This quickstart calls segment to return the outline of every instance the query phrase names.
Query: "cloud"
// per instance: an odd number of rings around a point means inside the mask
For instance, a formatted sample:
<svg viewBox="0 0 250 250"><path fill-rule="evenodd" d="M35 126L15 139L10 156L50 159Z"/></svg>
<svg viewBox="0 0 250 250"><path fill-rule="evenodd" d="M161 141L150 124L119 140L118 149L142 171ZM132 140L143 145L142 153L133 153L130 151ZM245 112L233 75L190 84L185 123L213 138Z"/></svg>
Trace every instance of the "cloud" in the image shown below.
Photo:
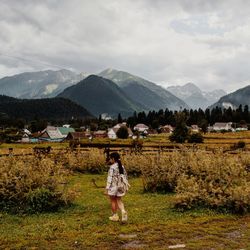
<svg viewBox="0 0 250 250"><path fill-rule="evenodd" d="M2 0L0 4L0 77L27 71L34 71L48 69L68 68L77 71L98 72L106 68L111 67L130 72L165 86L193 82L203 89L221 88L231 91L250 83L250 75L248 71L249 46L250 36L249 17L250 2L242 0L212 0L208 1L194 0L178 0L174 1L166 0L133 0L118 1L112 0L71 0L22 1L14 0Z"/></svg>

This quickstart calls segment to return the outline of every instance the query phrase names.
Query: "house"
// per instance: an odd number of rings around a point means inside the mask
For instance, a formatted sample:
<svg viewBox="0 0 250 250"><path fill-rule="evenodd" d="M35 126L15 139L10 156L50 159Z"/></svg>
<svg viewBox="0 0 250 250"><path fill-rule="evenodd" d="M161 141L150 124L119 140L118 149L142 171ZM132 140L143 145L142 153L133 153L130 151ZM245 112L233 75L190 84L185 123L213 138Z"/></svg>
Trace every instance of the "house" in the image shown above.
<svg viewBox="0 0 250 250"><path fill-rule="evenodd" d="M73 132L75 132L75 129L74 128L66 127L57 127L57 128L62 135L64 139L65 138L67 137L68 133Z"/></svg>
<svg viewBox="0 0 250 250"><path fill-rule="evenodd" d="M30 142L31 132L27 129L23 129L21 133L22 135L22 137L20 141L22 143L29 143Z"/></svg>
<svg viewBox="0 0 250 250"><path fill-rule="evenodd" d="M212 126L213 128L213 130L218 131L227 130L225 131L234 130L232 127L232 122L222 123L224 122L217 122Z"/></svg>
<svg viewBox="0 0 250 250"><path fill-rule="evenodd" d="M99 138L106 138L108 136L106 131L104 130L97 130L99 131L95 131L93 134L94 137Z"/></svg>
<svg viewBox="0 0 250 250"><path fill-rule="evenodd" d="M108 136L108 138L112 139L116 139L117 137L116 132L117 134L117 132L121 126L117 126L118 125L114 126L115 127L109 129L107 134ZM128 136L130 139L133 135L133 133L131 129L130 128L126 128L128 129Z"/></svg>
<svg viewBox="0 0 250 250"><path fill-rule="evenodd" d="M108 129L108 134L107 132L108 138L112 139L116 139L117 137L116 132L117 132L119 128L113 128L115 127Z"/></svg>
<svg viewBox="0 0 250 250"><path fill-rule="evenodd" d="M80 141L82 139L87 138L90 136L85 134L87 133L83 132L69 132L66 138L64 139L67 140L76 140Z"/></svg>
<svg viewBox="0 0 250 250"><path fill-rule="evenodd" d="M171 125L167 125L160 127L161 132L164 133L171 133L175 130L174 129Z"/></svg>
<svg viewBox="0 0 250 250"><path fill-rule="evenodd" d="M138 125L134 126L133 130L134 128L134 130L139 132L146 133L147 135L149 127L144 124L136 124Z"/></svg>
<svg viewBox="0 0 250 250"><path fill-rule="evenodd" d="M43 130L39 136L39 140L44 141L50 141L59 142L66 138L69 132L74 132L76 131L72 128L58 127L51 126L47 126L47 128Z"/></svg>
<svg viewBox="0 0 250 250"><path fill-rule="evenodd" d="M190 129L191 129L192 132L197 133L200 131L200 127L199 129L198 125L191 125Z"/></svg>
<svg viewBox="0 0 250 250"><path fill-rule="evenodd" d="M117 128L118 129L123 126L127 126L127 123L125 122L121 123L119 123L114 126L113 128Z"/></svg>

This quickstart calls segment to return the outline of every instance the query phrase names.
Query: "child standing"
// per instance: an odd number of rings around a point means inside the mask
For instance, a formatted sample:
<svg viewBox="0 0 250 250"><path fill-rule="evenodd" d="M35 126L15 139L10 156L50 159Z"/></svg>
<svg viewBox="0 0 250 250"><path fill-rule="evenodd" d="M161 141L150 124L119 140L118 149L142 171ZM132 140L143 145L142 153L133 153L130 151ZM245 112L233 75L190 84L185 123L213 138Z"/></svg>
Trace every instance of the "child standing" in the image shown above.
<svg viewBox="0 0 250 250"><path fill-rule="evenodd" d="M108 172L107 183L105 193L109 196L111 204L112 214L113 215L108 218L112 221L119 221L118 208L121 212L122 218L122 222L126 222L127 220L127 213L124 207L124 205L122 201L122 195L123 197L126 193L128 189L129 185L127 179L127 174L125 169L121 162L120 157L120 155L116 152L114 152L110 154L110 158L109 162L111 165Z"/></svg>

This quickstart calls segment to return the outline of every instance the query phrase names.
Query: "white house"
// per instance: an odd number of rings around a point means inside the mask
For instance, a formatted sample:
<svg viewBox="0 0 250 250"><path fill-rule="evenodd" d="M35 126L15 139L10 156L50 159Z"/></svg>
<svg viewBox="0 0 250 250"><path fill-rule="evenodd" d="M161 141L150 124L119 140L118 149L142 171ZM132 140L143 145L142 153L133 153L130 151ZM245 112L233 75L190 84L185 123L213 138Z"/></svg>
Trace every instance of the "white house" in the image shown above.
<svg viewBox="0 0 250 250"><path fill-rule="evenodd" d="M190 128L192 132L198 133L200 131L200 127L199 129L198 125L194 124L193 125L192 124Z"/></svg>
<svg viewBox="0 0 250 250"><path fill-rule="evenodd" d="M144 124L136 124L138 125L134 126L134 130L137 131L145 133L149 132L148 131L149 127Z"/></svg>
<svg viewBox="0 0 250 250"><path fill-rule="evenodd" d="M227 130L234 130L232 127L232 122L222 123L224 122L216 122L213 126L213 130L218 131L225 130L229 131Z"/></svg>
<svg viewBox="0 0 250 250"><path fill-rule="evenodd" d="M123 124L120 126L117 126L120 124L115 125L113 128L108 129L108 134L107 132L108 138L112 139L116 139L117 137L116 132L117 134L117 132L121 126L126 126L125 127L127 126ZM127 128L128 130L128 137L132 137L133 135L133 133L130 128Z"/></svg>
<svg viewBox="0 0 250 250"><path fill-rule="evenodd" d="M113 128L115 127L108 129L108 134L107 132L108 138L112 139L116 139L117 137L116 133L118 130L118 128Z"/></svg>

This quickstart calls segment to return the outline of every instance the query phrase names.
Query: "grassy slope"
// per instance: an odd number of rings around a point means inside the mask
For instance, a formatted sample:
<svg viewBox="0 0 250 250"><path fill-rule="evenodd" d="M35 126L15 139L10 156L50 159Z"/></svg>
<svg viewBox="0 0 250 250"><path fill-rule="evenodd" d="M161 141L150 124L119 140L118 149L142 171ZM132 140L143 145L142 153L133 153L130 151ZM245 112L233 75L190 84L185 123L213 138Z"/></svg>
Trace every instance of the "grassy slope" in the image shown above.
<svg viewBox="0 0 250 250"><path fill-rule="evenodd" d="M99 185L104 185L106 176L100 175L81 175L79 174L69 178L78 191L78 197L74 206L56 213L50 213L38 215L22 216L17 216L4 214L0 214L0 249L119 249L123 247L127 249L136 249L136 247L141 247L141 249L167 249L169 245L182 244L186 244L186 249L250 249L249 243L250 233L250 214L242 217L226 214L218 214L209 210L199 210L182 213L171 209L171 205L172 195L150 194L142 194L142 188L141 179L130 179L132 188L124 200L129 214L129 223L124 225L107 220L110 213L109 203L107 199L103 194L101 189L94 188L91 183L91 179L94 177Z"/></svg>

